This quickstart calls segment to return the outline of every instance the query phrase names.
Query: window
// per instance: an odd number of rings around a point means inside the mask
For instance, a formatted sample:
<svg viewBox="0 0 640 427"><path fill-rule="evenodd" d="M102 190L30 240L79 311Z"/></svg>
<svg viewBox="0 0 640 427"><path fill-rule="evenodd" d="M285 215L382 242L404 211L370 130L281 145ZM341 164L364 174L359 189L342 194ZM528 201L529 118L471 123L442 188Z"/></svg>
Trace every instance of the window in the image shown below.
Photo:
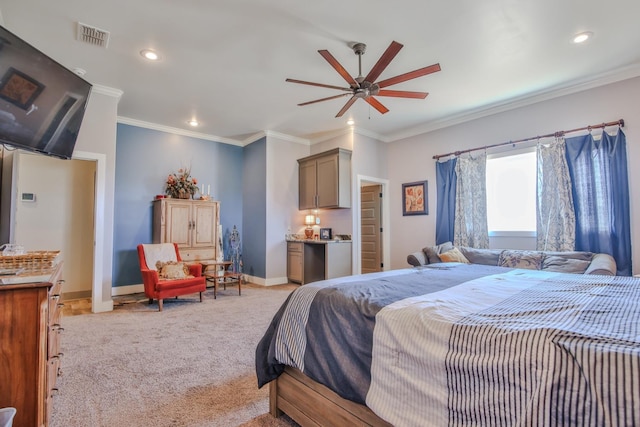
<svg viewBox="0 0 640 427"><path fill-rule="evenodd" d="M530 236L535 235L536 227L536 173L537 161L535 149L515 154L491 156L487 158L486 174L487 214L489 236Z"/></svg>

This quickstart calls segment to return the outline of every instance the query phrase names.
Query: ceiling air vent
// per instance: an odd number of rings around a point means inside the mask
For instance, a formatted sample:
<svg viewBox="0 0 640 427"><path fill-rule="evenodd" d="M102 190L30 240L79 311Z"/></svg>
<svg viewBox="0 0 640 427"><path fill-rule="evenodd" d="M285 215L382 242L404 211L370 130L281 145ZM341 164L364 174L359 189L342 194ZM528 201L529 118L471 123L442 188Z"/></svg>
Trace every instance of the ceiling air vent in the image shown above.
<svg viewBox="0 0 640 427"><path fill-rule="evenodd" d="M109 32L104 30L78 22L77 40L93 45L106 48L108 47L108 45L110 34Z"/></svg>

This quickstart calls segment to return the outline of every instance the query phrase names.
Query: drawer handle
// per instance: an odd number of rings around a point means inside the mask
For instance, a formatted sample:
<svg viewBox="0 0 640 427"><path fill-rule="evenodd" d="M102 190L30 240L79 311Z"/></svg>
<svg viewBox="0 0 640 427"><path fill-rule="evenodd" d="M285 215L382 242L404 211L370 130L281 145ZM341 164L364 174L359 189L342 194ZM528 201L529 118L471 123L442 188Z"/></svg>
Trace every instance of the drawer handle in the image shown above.
<svg viewBox="0 0 640 427"><path fill-rule="evenodd" d="M60 279L56 282L59 284L61 284L65 283L65 280L64 279Z"/></svg>
<svg viewBox="0 0 640 427"><path fill-rule="evenodd" d="M60 299L60 295L58 294L53 294L51 298L55 300L56 300Z"/></svg>
<svg viewBox="0 0 640 427"><path fill-rule="evenodd" d="M52 398L56 396L58 394L59 390L56 388L52 388L50 391L50 397Z"/></svg>
<svg viewBox="0 0 640 427"><path fill-rule="evenodd" d="M57 377L61 377L63 376L63 372L62 369L58 368L57 375Z"/></svg>
<svg viewBox="0 0 640 427"><path fill-rule="evenodd" d="M64 303L58 303L57 306L58 308L62 309L64 307Z"/></svg>

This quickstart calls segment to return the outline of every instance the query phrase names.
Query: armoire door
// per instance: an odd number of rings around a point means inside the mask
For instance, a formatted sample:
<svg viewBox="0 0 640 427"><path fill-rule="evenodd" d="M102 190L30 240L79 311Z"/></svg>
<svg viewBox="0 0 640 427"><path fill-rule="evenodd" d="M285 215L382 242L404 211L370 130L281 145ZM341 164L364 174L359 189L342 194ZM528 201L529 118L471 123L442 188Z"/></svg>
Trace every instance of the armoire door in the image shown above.
<svg viewBox="0 0 640 427"><path fill-rule="evenodd" d="M167 204L166 223L167 224L165 242L177 243L179 247L191 247L192 243L191 239L193 232L191 231L195 228L195 224L192 218L192 204L188 202L173 201Z"/></svg>

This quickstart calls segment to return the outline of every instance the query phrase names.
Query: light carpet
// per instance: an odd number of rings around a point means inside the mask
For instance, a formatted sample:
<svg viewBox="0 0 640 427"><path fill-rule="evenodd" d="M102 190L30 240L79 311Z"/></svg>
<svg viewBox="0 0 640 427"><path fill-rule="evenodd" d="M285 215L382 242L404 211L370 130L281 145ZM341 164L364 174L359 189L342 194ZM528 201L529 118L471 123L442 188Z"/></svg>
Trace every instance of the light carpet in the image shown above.
<svg viewBox="0 0 640 427"><path fill-rule="evenodd" d="M297 426L286 416L275 419L268 414L268 386L258 390L254 366L255 348L275 313L291 291L291 286L278 289L244 286L240 297L234 285L220 291L214 301L212 288L207 290L204 301L200 303L196 294L165 300L163 312L158 312L157 304L148 305L148 300L141 295L107 313L63 317L62 351L64 355L61 363L63 374L58 381L59 392L54 400L50 427L101 426L275 426Z"/></svg>

